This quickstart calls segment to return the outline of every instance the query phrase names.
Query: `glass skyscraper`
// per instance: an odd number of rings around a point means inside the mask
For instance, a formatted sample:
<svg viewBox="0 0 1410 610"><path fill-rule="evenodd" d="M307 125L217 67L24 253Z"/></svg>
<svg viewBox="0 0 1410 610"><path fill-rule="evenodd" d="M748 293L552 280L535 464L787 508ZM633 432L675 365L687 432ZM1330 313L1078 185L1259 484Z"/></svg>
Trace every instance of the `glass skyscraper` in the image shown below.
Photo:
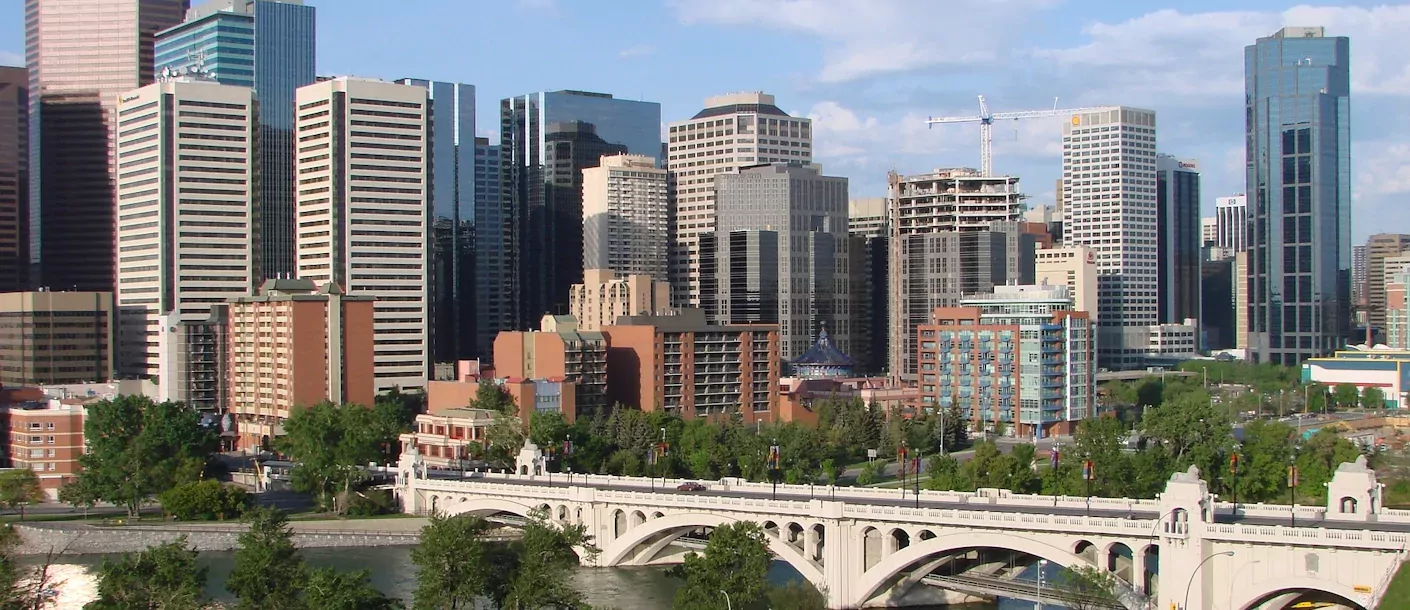
<svg viewBox="0 0 1410 610"><path fill-rule="evenodd" d="M514 295L514 261L510 255L513 239L513 225L510 212L505 208L501 178L501 146L489 144L488 137L475 139L475 181L474 248L475 316L475 351L480 358L492 359L493 342L499 331L514 330L517 317L516 303L505 295Z"/></svg>
<svg viewBox="0 0 1410 610"><path fill-rule="evenodd" d="M519 304L517 326L524 329L536 325L542 314L567 314L571 284L583 282L583 248L582 169L597 167L601 156L626 152L652 157L660 167L662 153L660 104L651 102L616 99L607 94L557 90L501 100L501 147L504 198L512 211L514 244L510 251L517 262L517 293L501 296Z"/></svg>
<svg viewBox="0 0 1410 610"><path fill-rule="evenodd" d="M1294 366L1308 358L1324 355L1342 346L1350 334L1351 309L1350 170L1349 38L1325 36L1322 27L1287 27L1246 47L1246 161L1251 226L1248 281L1250 350L1255 361Z"/></svg>
<svg viewBox="0 0 1410 610"><path fill-rule="evenodd" d="M427 89L430 107L430 187L429 191L430 235L431 358L433 363L450 363L474 357L476 353L474 321L475 287L474 260L476 160L475 133L475 89L473 85L417 79L403 79L395 82Z"/></svg>
<svg viewBox="0 0 1410 610"><path fill-rule="evenodd" d="M291 274L294 270L294 109L296 89L315 82L316 9L297 0L214 0L188 10L185 21L158 34L155 45L155 72L183 72L198 63L220 84L253 87L259 107L261 162L260 208L259 212L260 274L265 278Z"/></svg>

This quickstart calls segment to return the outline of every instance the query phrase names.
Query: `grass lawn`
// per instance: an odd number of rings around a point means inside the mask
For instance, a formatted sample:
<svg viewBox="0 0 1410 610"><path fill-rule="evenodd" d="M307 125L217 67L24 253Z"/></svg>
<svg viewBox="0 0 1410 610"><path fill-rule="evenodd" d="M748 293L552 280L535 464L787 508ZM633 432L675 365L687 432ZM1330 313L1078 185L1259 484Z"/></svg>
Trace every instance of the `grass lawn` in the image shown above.
<svg viewBox="0 0 1410 610"><path fill-rule="evenodd" d="M1410 563L1403 563L1387 589L1378 606L1378 610L1401 610L1410 607Z"/></svg>

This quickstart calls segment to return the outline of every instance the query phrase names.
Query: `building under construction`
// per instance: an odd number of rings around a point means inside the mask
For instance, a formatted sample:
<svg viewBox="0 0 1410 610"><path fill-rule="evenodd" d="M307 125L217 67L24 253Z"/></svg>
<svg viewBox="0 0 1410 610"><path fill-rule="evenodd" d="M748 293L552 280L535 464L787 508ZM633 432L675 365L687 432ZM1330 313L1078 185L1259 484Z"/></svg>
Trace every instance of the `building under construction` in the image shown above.
<svg viewBox="0 0 1410 610"><path fill-rule="evenodd" d="M995 285L1033 282L1036 237L1024 232L1021 222L1025 197L1020 191L1017 176L983 176L979 170L957 167L909 177L891 172L889 206L890 233L888 271L890 332L888 365L892 378L909 382L918 380L916 328L929 322L933 308L958 306L961 296L991 291Z"/></svg>

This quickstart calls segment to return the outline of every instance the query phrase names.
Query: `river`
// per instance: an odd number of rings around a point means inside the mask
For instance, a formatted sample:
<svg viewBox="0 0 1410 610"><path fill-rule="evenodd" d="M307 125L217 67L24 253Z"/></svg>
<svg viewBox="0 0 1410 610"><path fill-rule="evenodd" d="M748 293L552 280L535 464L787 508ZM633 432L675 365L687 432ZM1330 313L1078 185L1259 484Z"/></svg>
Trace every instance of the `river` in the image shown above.
<svg viewBox="0 0 1410 610"><path fill-rule="evenodd" d="M575 572L576 584L594 607L629 610L668 609L680 582L667 576L662 568L642 567L638 568L582 568ZM410 547L302 549L301 553L310 565L317 567L333 567L343 570L371 569L373 584L386 594L409 601L415 588L415 568L410 559ZM104 557L97 555L60 557L62 564L54 568L60 594L56 610L80 610L96 593L95 574ZM233 565L233 552L201 553L200 562L209 569L207 591L214 600L233 601L223 587ZM949 606L945 610L1033 610L1032 602L1002 599L998 603ZM775 562L768 577L774 582L786 582L800 577L787 564ZM1058 606L1045 605L1043 610L1058 610Z"/></svg>

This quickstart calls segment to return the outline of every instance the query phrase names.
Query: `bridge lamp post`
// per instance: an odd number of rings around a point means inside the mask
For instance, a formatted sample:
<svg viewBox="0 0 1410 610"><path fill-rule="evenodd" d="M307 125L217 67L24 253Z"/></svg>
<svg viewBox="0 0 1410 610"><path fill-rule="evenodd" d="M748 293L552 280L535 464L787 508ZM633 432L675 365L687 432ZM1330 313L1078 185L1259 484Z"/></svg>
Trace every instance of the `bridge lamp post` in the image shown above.
<svg viewBox="0 0 1410 610"><path fill-rule="evenodd" d="M727 602L727 610L732 610L732 603L729 596L728 592L722 589L720 592L723 594Z"/></svg>
<svg viewBox="0 0 1410 610"><path fill-rule="evenodd" d="M1043 605L1042 600L1042 590L1044 578L1044 571L1048 561L1040 558L1037 564L1038 568L1037 579L1037 601L1035 605L1035 610L1042 610Z"/></svg>
<svg viewBox="0 0 1410 610"><path fill-rule="evenodd" d="M1206 557L1200 562L1192 573L1188 581L1181 610L1188 610L1188 604L1189 594L1195 577L1204 564L1216 557L1223 556L1231 557L1235 555L1235 551L1226 551L1212 554Z"/></svg>

